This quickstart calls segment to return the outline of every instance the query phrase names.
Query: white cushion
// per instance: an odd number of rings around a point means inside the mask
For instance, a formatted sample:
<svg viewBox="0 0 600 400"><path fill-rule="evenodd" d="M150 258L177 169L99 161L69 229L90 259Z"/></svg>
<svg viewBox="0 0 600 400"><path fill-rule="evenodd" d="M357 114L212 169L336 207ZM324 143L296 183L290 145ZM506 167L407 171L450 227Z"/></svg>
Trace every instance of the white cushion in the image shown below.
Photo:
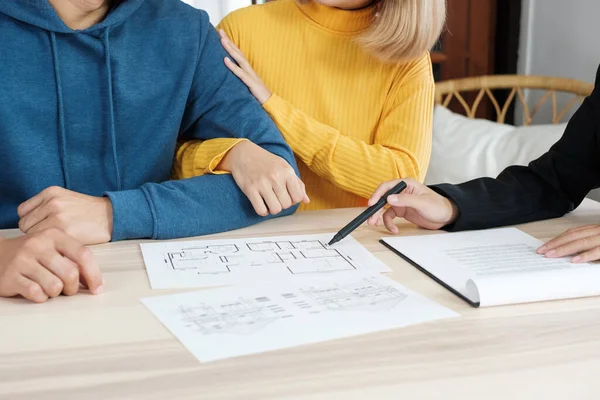
<svg viewBox="0 0 600 400"><path fill-rule="evenodd" d="M442 183L460 183L479 177L495 177L506 167L512 165L526 165L546 152L562 135L566 127L566 123L554 125L540 125L516 127L511 125L501 124L486 120L468 118L452 112L444 107L436 106L434 111L433 132L433 144L431 161L425 181L427 185Z"/></svg>

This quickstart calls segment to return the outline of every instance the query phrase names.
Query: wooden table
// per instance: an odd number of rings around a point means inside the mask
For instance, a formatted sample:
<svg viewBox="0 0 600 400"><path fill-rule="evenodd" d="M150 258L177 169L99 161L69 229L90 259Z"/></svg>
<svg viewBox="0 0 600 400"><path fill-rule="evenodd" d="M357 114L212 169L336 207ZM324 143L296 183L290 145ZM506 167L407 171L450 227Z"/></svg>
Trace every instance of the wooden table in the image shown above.
<svg viewBox="0 0 600 400"><path fill-rule="evenodd" d="M178 398L211 399L565 399L600 399L600 298L595 298L483 309L471 308L377 243L385 231L362 227L353 236L393 269L392 278L461 314L462 318L426 324L370 335L201 365L140 303L139 298L152 295L137 241L98 246L93 249L107 281L107 293L98 297L86 295L59 298L42 305L35 305L19 299L0 299L0 398L12 399L108 399L117 398L174 399ZM308 212L227 234L232 237L333 232L354 216L358 210L337 210L324 212ZM578 210L565 218L525 225L522 230L542 239L549 238L571 227L589 223L600 223L600 204L587 200ZM401 235L429 234L408 224L401 224ZM5 231L3 236L15 235L15 231Z"/></svg>

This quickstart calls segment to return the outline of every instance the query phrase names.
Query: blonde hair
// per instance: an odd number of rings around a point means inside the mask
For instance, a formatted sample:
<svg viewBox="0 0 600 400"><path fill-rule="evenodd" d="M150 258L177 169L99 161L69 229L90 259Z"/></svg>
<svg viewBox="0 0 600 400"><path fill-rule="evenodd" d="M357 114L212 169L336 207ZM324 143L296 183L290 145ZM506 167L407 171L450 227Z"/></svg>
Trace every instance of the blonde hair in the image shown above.
<svg viewBox="0 0 600 400"><path fill-rule="evenodd" d="M432 48L437 41L445 24L446 14L446 0L375 0L376 5L373 23L370 28L357 38L358 43L367 51L384 61L392 62L409 61L420 57ZM296 0L303 4L312 0Z"/></svg>

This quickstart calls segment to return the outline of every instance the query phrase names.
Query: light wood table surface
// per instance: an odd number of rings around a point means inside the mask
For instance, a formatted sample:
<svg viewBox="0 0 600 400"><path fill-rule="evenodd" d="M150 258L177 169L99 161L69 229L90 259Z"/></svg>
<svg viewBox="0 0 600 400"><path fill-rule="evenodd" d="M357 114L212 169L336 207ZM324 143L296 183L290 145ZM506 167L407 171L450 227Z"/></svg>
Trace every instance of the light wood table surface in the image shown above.
<svg viewBox="0 0 600 400"><path fill-rule="evenodd" d="M419 325L381 333L205 364L199 363L140 302L140 298L169 292L151 291L137 242L113 243L92 248L107 281L106 293L101 296L81 295L57 298L43 305L35 305L19 299L0 299L0 399L133 399L433 399L600 399L600 298L592 298L483 309L471 308L378 243L378 239L386 234L383 230L361 227L353 236L394 270L391 277L408 287L460 313L462 318ZM217 237L239 237L334 232L356 215L359 210L337 210L302 213ZM600 204L587 200L577 211L561 219L530 224L520 228L541 239L549 238L571 227L600 222ZM408 224L399 223L402 235L429 234ZM16 235L15 231L3 231L4 236Z"/></svg>

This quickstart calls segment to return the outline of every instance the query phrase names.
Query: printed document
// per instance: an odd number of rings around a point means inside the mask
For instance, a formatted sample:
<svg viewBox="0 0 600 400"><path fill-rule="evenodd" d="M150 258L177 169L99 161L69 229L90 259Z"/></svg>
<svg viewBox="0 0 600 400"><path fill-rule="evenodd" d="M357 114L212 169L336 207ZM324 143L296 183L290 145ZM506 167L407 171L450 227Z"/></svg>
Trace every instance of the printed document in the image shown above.
<svg viewBox="0 0 600 400"><path fill-rule="evenodd" d="M424 322L456 317L458 314L410 290L382 275L364 276L348 275L275 284L259 283L141 299L143 303L188 350L202 362L258 353L403 327Z"/></svg>
<svg viewBox="0 0 600 400"><path fill-rule="evenodd" d="M448 288L475 306L490 306L592 296L600 295L600 266L588 264L571 264L570 258L550 259L536 253L542 242L515 228L500 229L407 237L384 237L383 242L439 281Z"/></svg>
<svg viewBox="0 0 600 400"><path fill-rule="evenodd" d="M241 239L230 239L199 241L182 241L140 244L151 285L153 289L208 287L232 285L255 281L311 278L316 276L353 274L357 273L370 274L391 271L388 267L350 236L332 247L326 246L334 234L329 234Z"/></svg>

